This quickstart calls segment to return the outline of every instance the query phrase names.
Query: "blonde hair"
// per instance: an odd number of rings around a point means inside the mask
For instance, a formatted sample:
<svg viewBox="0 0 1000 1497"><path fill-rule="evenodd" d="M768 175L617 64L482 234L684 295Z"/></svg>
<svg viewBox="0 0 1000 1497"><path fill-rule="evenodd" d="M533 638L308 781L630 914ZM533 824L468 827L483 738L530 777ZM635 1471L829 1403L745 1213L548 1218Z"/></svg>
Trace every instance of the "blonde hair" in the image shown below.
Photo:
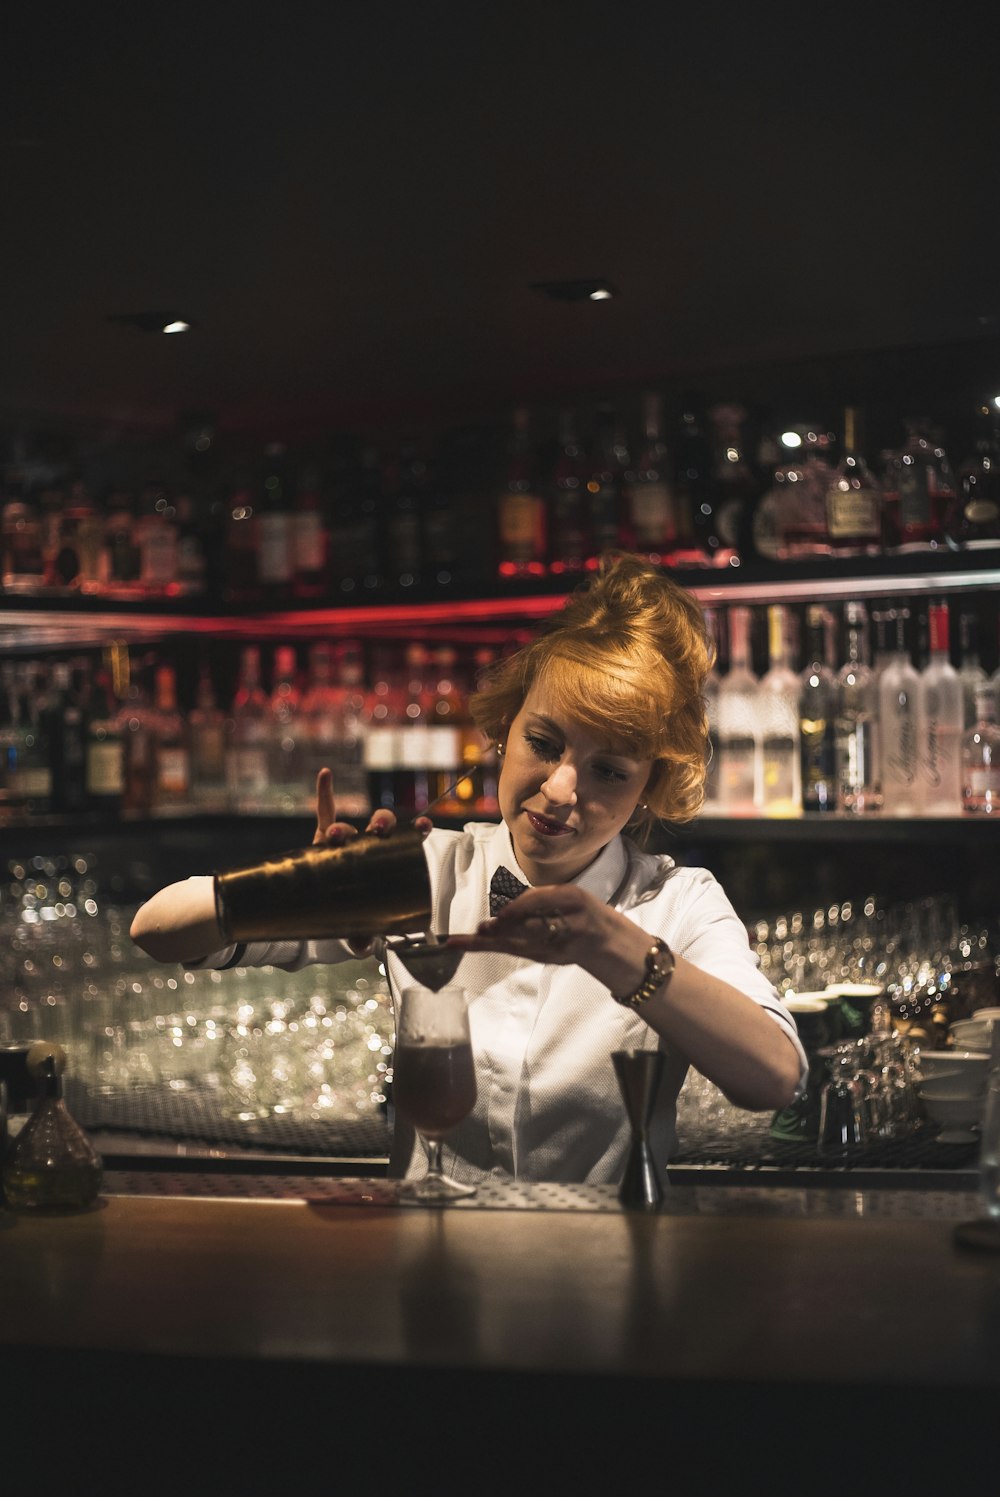
<svg viewBox="0 0 1000 1497"><path fill-rule="evenodd" d="M708 728L703 692L715 651L699 605L690 594L635 555L613 553L604 557L596 577L579 587L532 641L493 667L483 679L470 705L475 724L490 738L501 742L534 683L542 679L553 706L605 740L617 751L653 761L643 809L632 825L648 827L657 819L679 822L692 820L702 805L708 754Z"/></svg>

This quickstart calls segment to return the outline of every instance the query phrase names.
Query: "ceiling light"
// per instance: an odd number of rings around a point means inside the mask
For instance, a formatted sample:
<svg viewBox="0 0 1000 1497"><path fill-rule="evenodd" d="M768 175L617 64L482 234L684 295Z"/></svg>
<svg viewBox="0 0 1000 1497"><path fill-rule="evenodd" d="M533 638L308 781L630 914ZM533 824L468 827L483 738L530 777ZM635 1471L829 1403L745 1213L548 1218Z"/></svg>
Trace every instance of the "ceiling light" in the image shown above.
<svg viewBox="0 0 1000 1497"><path fill-rule="evenodd" d="M611 299L619 294L616 287L608 280L602 277L531 283L531 288L553 300L569 302L579 302L589 300L598 301Z"/></svg>
<svg viewBox="0 0 1000 1497"><path fill-rule="evenodd" d="M109 314L107 321L122 325L130 326L141 331L151 333L177 333L191 330L194 324L178 316L175 310L152 310L125 314Z"/></svg>

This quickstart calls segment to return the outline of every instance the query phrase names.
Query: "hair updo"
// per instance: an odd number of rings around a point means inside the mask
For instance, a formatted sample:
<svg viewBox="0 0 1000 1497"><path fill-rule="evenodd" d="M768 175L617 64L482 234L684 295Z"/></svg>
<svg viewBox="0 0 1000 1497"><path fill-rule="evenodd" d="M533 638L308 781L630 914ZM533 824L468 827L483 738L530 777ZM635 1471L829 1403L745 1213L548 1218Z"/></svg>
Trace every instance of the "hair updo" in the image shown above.
<svg viewBox="0 0 1000 1497"><path fill-rule="evenodd" d="M646 811L634 824L660 819L675 822L691 821L702 805L709 746L703 689L714 659L714 649L699 604L689 593L637 556L610 553L593 579L579 587L532 641L486 673L469 705L476 725L491 739L502 741L535 681L542 681L554 709L572 718L616 751L654 762L644 797Z"/></svg>

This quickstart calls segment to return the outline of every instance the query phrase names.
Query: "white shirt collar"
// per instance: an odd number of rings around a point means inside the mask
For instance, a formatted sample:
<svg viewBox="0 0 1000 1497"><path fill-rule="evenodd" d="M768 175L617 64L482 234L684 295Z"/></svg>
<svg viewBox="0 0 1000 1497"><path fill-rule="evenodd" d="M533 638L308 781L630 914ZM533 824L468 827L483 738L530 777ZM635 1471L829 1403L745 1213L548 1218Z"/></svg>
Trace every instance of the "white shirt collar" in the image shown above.
<svg viewBox="0 0 1000 1497"><path fill-rule="evenodd" d="M608 904L622 883L627 868L627 856L623 839L617 835L587 868L570 883L591 893L603 902ZM530 881L517 861L507 824L501 821L490 841L487 856L487 886L497 867L504 866L530 886Z"/></svg>

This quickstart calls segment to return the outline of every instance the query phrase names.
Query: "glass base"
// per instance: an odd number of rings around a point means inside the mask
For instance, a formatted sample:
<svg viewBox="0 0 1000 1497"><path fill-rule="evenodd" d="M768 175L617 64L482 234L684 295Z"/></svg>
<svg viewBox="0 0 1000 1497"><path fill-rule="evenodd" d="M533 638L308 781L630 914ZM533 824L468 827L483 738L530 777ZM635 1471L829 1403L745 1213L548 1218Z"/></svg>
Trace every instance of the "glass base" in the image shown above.
<svg viewBox="0 0 1000 1497"><path fill-rule="evenodd" d="M397 1198L400 1203L421 1205L445 1204L472 1196L476 1194L476 1186L463 1184L443 1174L430 1174L421 1179L403 1182L398 1189Z"/></svg>

